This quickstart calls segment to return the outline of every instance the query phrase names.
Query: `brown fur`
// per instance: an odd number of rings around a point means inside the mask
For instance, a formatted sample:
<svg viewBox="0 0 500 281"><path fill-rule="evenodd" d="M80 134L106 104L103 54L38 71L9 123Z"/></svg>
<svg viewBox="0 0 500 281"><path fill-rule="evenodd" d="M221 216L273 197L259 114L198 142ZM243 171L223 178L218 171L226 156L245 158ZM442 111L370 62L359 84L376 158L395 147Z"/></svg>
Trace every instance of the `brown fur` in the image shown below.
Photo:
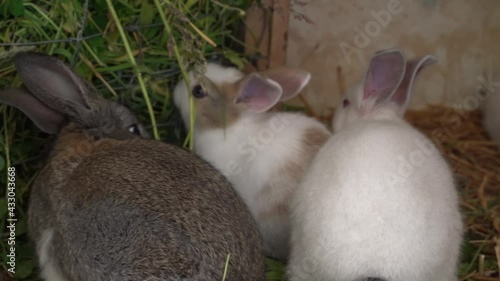
<svg viewBox="0 0 500 281"><path fill-rule="evenodd" d="M330 133L325 130L317 128L310 128L305 132L304 137L304 144L303 149L306 151L303 156L309 158L305 161L309 163L314 157L319 150L327 140L330 136Z"/></svg>
<svg viewBox="0 0 500 281"><path fill-rule="evenodd" d="M297 186L304 175L312 160L316 154L329 137L330 133L326 129L316 127L307 129L304 135L302 149L300 155L295 156L296 161L288 163L279 169L278 173L278 182L275 181L271 184L263 188L261 192L257 195L259 201L275 197L272 194L288 188L280 186L283 185L293 185ZM277 204L272 204L270 208L260 213L259 218L264 219L273 216L283 216L288 214L290 201L293 194L289 192L286 198ZM281 175L285 175L286 180L281 180Z"/></svg>
<svg viewBox="0 0 500 281"><path fill-rule="evenodd" d="M283 200L278 202L279 203L273 204L271 203L269 208L263 211L262 211L258 214L259 218L259 220L265 220L270 218L273 217L288 216L289 211L289 207L291 196L285 196L287 197ZM259 197L264 197L264 194L270 194L267 196L271 196L273 187L268 186L263 189L263 190L259 195Z"/></svg>
<svg viewBox="0 0 500 281"><path fill-rule="evenodd" d="M225 83L220 85L214 85L205 89L208 91L208 97L201 99L195 99L196 111L197 116L196 121L199 128L213 129L216 128L226 128L232 125L237 120L240 113L233 101L234 94L237 88L236 84L229 83Z"/></svg>
<svg viewBox="0 0 500 281"><path fill-rule="evenodd" d="M189 235L189 240L204 258L200 260L185 248L175 244L167 245L169 235L175 235L165 231L165 241L155 241L160 237L153 236L137 237L137 242L143 250L135 249L134 254L148 260L155 256L163 258L148 266L142 265L141 258L134 262L134 266L142 267L140 275L144 277L163 272L169 272L194 276L200 273L198 269L199 263L210 263L202 266L215 266L214 276L206 275L207 280L216 280L218 273L222 274L227 254L231 254L229 267L231 270L227 280L263 280L259 272L263 273L263 262L256 263L248 258L259 259L261 255L258 236L254 225L246 223L252 220L247 213L244 218L234 211L245 208L223 176L188 152L160 142L133 139L126 141L117 141L111 140L90 142L97 148L74 161L63 153L57 153L50 159L50 164L42 171L33 188L30 222L33 239L38 240L41 234L39 230L55 228L54 245L60 245L51 252L70 265L90 262L71 255L65 241L75 234L69 234L84 226L89 228L87 235L90 244L84 247L92 249L96 255L103 255L94 243L100 242L89 233L93 230L92 223L85 220L85 213L95 209L97 218L107 212L113 212L113 204L125 204L128 208L165 222ZM56 146L62 152L64 147L74 147L79 141L88 142L82 133L68 133L59 139ZM225 248L228 243L243 248ZM97 277L103 268L97 267L95 272ZM193 175L189 177L177 177L184 173ZM203 188L192 189L199 184L203 184ZM179 165L179 159L183 159L184 165ZM173 236L173 244L179 237ZM201 223L208 220L212 222L208 224ZM53 190L47 190L49 184ZM230 216L232 222L225 219ZM178 186L179 180L184 184ZM79 244L71 247L79 248ZM65 270L71 268L64 266Z"/></svg>
<svg viewBox="0 0 500 281"><path fill-rule="evenodd" d="M58 140L53 148L54 152L59 152L64 151L69 152L73 152L76 154L88 154L99 151L104 150L114 145L118 140L108 139L93 140L93 138L87 135L83 132L78 130L74 131L70 128L65 128L66 133L61 134L58 138ZM74 126L72 123L68 126Z"/></svg>

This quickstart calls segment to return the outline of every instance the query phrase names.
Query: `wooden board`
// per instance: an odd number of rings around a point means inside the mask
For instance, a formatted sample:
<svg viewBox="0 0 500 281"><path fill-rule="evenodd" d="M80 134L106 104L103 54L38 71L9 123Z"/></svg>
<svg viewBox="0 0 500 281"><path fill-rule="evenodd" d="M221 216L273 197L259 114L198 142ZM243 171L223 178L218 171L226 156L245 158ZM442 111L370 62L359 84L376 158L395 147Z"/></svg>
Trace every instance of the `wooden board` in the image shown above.
<svg viewBox="0 0 500 281"><path fill-rule="evenodd" d="M266 69L283 65L286 63L286 55L287 37L290 9L290 0L264 0L260 6L256 2L251 8L247 10L246 19L247 28L245 32L245 53L253 58L253 62L245 67L245 72Z"/></svg>

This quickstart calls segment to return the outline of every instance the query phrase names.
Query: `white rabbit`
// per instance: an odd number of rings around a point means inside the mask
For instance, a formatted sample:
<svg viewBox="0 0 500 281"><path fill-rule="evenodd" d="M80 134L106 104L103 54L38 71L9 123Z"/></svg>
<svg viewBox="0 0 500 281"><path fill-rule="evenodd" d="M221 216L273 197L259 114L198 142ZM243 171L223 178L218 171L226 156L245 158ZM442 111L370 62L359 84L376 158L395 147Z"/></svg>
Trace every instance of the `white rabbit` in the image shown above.
<svg viewBox="0 0 500 281"><path fill-rule="evenodd" d="M483 113L483 124L490 137L497 142L500 143L500 88L498 82L492 81L488 81L492 84L486 89L489 95L488 98L483 101L482 100L481 109ZM497 73L496 77L500 78L500 73Z"/></svg>
<svg viewBox="0 0 500 281"><path fill-rule="evenodd" d="M406 62L400 50L385 50L374 54L365 78L364 87L347 95L336 111L333 136L321 148L292 199L291 212L292 227L290 260L288 271L291 281L306 280L337 281L370 280L403 281L457 281L456 272L462 233L462 223L459 211L458 198L450 168L431 141L403 120L402 116L408 106L413 80L422 67L435 62L433 57L429 56Z"/></svg>
<svg viewBox="0 0 500 281"><path fill-rule="evenodd" d="M317 121L298 113L266 112L279 101L294 97L308 82L311 74L301 70L285 67L247 75L234 68L226 68L216 64L208 63L205 75L196 75L190 72L190 82L192 87L188 92L185 81L180 81L174 91L174 100L182 115L185 124L189 129L189 94L193 95L195 103L194 147L195 153L202 157L226 175L249 208L259 227L263 238L264 252L268 255L281 259L287 258L289 250L290 223L289 218L289 201L309 163L330 134L326 127Z"/></svg>

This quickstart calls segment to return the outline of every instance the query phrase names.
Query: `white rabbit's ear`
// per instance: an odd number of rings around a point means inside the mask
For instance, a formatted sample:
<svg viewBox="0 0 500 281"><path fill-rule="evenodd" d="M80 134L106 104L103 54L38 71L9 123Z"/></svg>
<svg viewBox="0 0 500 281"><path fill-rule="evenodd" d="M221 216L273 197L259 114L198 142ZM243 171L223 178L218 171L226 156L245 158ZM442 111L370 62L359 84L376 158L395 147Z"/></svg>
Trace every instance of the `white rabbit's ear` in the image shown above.
<svg viewBox="0 0 500 281"><path fill-rule="evenodd" d="M403 78L405 70L405 58L400 50L391 49L389 50L379 51L374 54L370 62L369 68L367 71L364 82L364 88L362 100L362 108L371 108L388 100L396 90Z"/></svg>
<svg viewBox="0 0 500 281"><path fill-rule="evenodd" d="M310 73L304 70L296 68L286 67L280 67L273 69L267 70L263 72L264 76L272 80L280 85L282 89L282 94L279 101L284 101L292 98L298 94L309 82L311 77Z"/></svg>
<svg viewBox="0 0 500 281"><path fill-rule="evenodd" d="M54 110L39 100L30 93L20 89L8 89L6 90L0 91L0 102L19 108L22 111L43 131L50 134L57 134L65 121L65 116L62 114Z"/></svg>
<svg viewBox="0 0 500 281"><path fill-rule="evenodd" d="M246 110L253 112L260 113L268 110L278 102L282 93L282 88L277 82L263 77L255 73L253 73L245 77L240 83L234 102L237 104L244 104L247 106Z"/></svg>
<svg viewBox="0 0 500 281"><path fill-rule="evenodd" d="M422 57L408 61L404 75L402 80L395 92L391 95L390 101L396 104L400 110L399 114L404 114L410 102L414 80L420 71L426 66L432 65L437 62L436 58L430 54L426 56Z"/></svg>

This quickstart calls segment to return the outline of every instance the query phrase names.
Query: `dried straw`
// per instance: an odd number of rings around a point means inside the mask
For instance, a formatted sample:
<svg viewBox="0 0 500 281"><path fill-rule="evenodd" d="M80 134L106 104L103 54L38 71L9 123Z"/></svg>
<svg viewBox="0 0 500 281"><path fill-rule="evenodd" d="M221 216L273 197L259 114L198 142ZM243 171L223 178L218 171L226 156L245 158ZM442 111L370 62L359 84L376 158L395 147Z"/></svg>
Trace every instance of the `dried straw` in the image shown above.
<svg viewBox="0 0 500 281"><path fill-rule="evenodd" d="M480 250L478 262L480 271L471 273L462 280L499 280L500 254L500 145L489 138L482 125L482 117L480 111L470 111L457 110L442 106L433 106L423 110L407 112L406 119L433 140L446 157L453 168L461 195L461 206L464 214L467 231L467 238L475 241L468 241L472 245ZM489 260L497 269L490 267L483 270L484 264Z"/></svg>

